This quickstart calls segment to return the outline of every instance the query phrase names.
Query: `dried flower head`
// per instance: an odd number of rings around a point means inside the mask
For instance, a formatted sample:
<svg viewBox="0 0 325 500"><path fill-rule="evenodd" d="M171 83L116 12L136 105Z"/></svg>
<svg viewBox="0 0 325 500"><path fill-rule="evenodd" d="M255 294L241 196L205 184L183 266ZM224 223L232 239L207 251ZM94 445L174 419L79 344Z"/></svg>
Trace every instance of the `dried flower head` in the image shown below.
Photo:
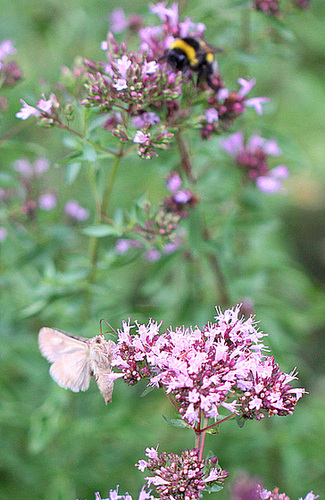
<svg viewBox="0 0 325 500"><path fill-rule="evenodd" d="M207 489L213 485L219 485L223 484L228 475L227 471L222 469L217 463L217 458L204 460L199 458L199 453L197 449L186 449L179 455L172 453L163 452L159 454L157 450L157 448L147 448L146 451L147 460L141 460L135 465L143 472L146 468L155 475L146 478L148 486L153 485L161 500L169 500L173 498L181 500L195 500L202 497L201 492Z"/></svg>

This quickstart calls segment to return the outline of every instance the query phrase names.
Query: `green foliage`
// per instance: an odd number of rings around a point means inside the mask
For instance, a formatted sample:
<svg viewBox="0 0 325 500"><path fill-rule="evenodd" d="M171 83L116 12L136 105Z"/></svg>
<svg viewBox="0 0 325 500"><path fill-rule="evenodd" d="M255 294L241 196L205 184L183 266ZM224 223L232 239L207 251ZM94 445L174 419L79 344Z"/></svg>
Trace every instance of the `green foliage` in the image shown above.
<svg viewBox="0 0 325 500"><path fill-rule="evenodd" d="M115 252L117 238L130 235L130 228L139 223L145 205L156 208L168 194L163 178L180 164L175 145L146 163L134 153L121 160L105 219L100 221L96 200L103 195L112 169L112 154L97 150L91 143L54 128L38 127L15 119L21 97L32 103L57 82L62 64L71 67L76 56L100 58L99 44L106 37L108 13L116 6L114 2L59 1L1 0L1 39L12 38L18 52L15 58L23 68L24 80L17 87L0 92L9 102L9 109L0 115L0 188L16 194L5 208L0 204L0 223L8 232L8 238L0 244L1 317L0 322L0 475L0 497L4 500L60 500L92 498L95 490L105 497L116 484L135 495L143 483L143 476L132 466L150 445L175 453L193 446L188 433L178 432L172 426L185 426L175 415L168 400L155 391L140 399L144 386L127 387L117 380L112 403L106 407L94 383L86 393L74 394L58 387L48 375L48 364L41 356L37 346L37 330L45 325L88 337L99 333L99 321L106 318L115 329L129 317L144 322L151 317L168 325L201 325L212 319L214 307L241 303L256 315L282 370L299 367L301 384L309 391L290 418L247 423L242 430L231 421L223 424L219 437L207 435L207 440L232 478L243 469L262 478L267 489L277 486L294 500L312 490L320 494L325 490L324 463L324 366L320 355L324 334L324 168L324 41L322 37L325 10L322 0L312 0L312 11L287 13L281 21L263 17L260 13L249 12L249 34L244 15L250 4L243 1L189 3L186 14L207 24L206 39L224 50L217 60L230 86L234 86L239 73L257 78L257 95L267 95L272 100L261 119L249 111L236 127L245 127L247 136L257 130L268 137L277 136L291 175L286 184L287 195L268 196L242 181L241 174L220 148L219 136L204 142L195 131L184 134L195 168L195 192L201 202L181 224L185 235L183 247L153 263L143 258L144 252L132 247L124 256ZM38 211L36 219L22 213L23 198L19 176L12 166L15 160L26 157L32 162L40 155L50 159L51 167L33 187L36 197L46 188L55 192L59 202L54 211ZM64 213L65 202L75 198L90 214L86 221L72 222ZM87 128L110 148L115 146L101 127L107 116L94 117ZM121 4L127 12L147 13L146 2ZM226 279L226 293L221 293L218 272ZM202 226L206 226L211 234L209 241L202 239ZM98 250L96 274L91 272L91 261ZM213 271L213 256L218 257L219 272ZM216 498L227 499L227 485Z"/></svg>

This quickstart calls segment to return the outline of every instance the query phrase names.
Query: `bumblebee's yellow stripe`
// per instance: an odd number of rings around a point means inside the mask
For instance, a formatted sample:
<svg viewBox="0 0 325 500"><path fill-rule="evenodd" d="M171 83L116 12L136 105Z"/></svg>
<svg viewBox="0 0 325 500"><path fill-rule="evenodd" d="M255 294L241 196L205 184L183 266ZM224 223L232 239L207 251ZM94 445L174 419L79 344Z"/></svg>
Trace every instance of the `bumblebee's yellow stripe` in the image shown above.
<svg viewBox="0 0 325 500"><path fill-rule="evenodd" d="M212 64L214 61L214 57L213 53L209 52L207 53L206 54L206 60L207 62Z"/></svg>
<svg viewBox="0 0 325 500"><path fill-rule="evenodd" d="M184 52L188 59L190 64L190 66L194 66L198 63L198 59L196 57L196 53L194 48L181 39L177 40L171 44L170 49L172 49L176 48L180 49Z"/></svg>

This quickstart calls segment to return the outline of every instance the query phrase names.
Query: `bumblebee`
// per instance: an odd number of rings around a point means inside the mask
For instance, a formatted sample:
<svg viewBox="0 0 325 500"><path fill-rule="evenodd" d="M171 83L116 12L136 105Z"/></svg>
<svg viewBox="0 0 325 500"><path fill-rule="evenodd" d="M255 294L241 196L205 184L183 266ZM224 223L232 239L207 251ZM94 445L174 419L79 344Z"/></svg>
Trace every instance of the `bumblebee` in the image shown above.
<svg viewBox="0 0 325 500"><path fill-rule="evenodd" d="M212 85L211 80L211 76L215 73L217 65L215 60L214 53L222 51L207 44L203 39L196 37L177 38L172 44L161 59L165 59L174 71L183 71L181 72L192 71L197 73L197 85L204 79L211 88Z"/></svg>

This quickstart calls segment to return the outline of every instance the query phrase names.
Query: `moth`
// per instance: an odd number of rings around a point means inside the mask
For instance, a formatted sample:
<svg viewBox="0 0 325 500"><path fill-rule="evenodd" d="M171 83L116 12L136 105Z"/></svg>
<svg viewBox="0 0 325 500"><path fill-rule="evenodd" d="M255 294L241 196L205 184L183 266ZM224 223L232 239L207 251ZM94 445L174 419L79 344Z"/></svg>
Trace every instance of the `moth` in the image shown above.
<svg viewBox="0 0 325 500"><path fill-rule="evenodd" d="M59 386L74 392L85 391L89 388L90 378L93 376L104 399L106 404L111 401L113 389L113 381L108 376L111 372L112 350L114 343L105 339L103 335L97 335L92 338L87 338L71 335L56 329L44 327L39 331L38 340L38 345L43 356L51 363L50 374L53 379Z"/></svg>

